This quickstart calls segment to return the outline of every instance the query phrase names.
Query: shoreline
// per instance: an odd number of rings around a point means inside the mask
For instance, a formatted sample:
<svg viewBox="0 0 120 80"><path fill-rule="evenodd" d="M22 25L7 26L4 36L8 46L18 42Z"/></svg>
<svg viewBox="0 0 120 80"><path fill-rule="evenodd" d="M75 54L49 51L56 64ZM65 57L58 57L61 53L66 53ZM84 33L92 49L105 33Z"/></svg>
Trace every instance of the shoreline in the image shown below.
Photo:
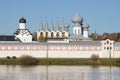
<svg viewBox="0 0 120 80"><path fill-rule="evenodd" d="M109 59L107 58L100 58L96 61L95 61L90 58L47 58L49 59L45 58L37 58L38 61L37 64L34 65L94 65L99 66L99 65L102 66L120 66L120 59L116 58ZM0 65L23 65L20 63L20 59L10 59L0 58ZM26 60L29 61L29 60L30 59ZM35 64L31 64L33 65Z"/></svg>

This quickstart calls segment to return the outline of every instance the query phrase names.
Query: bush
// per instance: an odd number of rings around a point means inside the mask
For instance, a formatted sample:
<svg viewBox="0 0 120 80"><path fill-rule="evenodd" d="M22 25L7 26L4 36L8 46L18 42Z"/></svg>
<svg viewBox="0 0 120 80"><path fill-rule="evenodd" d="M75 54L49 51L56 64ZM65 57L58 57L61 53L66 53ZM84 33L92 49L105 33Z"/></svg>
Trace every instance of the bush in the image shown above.
<svg viewBox="0 0 120 80"><path fill-rule="evenodd" d="M38 64L39 61L37 61L39 60L31 56L25 55L24 55L20 57L20 64L23 65L34 65Z"/></svg>
<svg viewBox="0 0 120 80"><path fill-rule="evenodd" d="M9 60L11 59L10 56L7 56L6 59Z"/></svg>
<svg viewBox="0 0 120 80"><path fill-rule="evenodd" d="M93 61L98 61L99 57L98 55L95 54L91 55L92 62Z"/></svg>
<svg viewBox="0 0 120 80"><path fill-rule="evenodd" d="M119 66L120 66L120 58L117 58L116 61L116 65Z"/></svg>
<svg viewBox="0 0 120 80"><path fill-rule="evenodd" d="M12 59L15 60L17 59L16 56L12 56Z"/></svg>

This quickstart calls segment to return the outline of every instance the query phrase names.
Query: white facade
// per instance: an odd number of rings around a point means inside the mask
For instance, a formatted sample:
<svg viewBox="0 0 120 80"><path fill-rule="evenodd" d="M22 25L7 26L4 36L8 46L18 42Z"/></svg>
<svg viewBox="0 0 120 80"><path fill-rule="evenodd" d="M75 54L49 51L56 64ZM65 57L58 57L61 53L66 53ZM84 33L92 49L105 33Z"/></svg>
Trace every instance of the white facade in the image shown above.
<svg viewBox="0 0 120 80"><path fill-rule="evenodd" d="M77 34L75 35L80 34L81 36L82 32L81 27L73 27L73 34Z"/></svg>
<svg viewBox="0 0 120 80"><path fill-rule="evenodd" d="M86 38L88 38L88 31L83 31L83 36Z"/></svg>
<svg viewBox="0 0 120 80"><path fill-rule="evenodd" d="M119 58L120 56L120 45L117 45L116 42L112 41L113 40L105 39L107 40L99 41L85 41L77 43L13 43L9 42L5 44L1 42L0 43L0 58L4 58L8 56L12 57L13 56L19 57L23 55L28 55L39 58L48 58L46 57L51 58L91 58L92 55L95 54L99 56L101 58Z"/></svg>
<svg viewBox="0 0 120 80"><path fill-rule="evenodd" d="M46 39L53 38L51 39L58 38L64 38L62 39L70 37L69 36L69 31L68 33L69 29L69 25L66 23L59 24L58 22L56 26L54 26L53 22L51 25L51 28L49 28L47 20L45 25L44 26L41 20L41 25L39 30L37 32L37 38L38 40L40 36L44 36ZM57 29L53 29L55 28L53 27L57 27ZM41 33L42 33L42 34L41 35Z"/></svg>
<svg viewBox="0 0 120 80"><path fill-rule="evenodd" d="M65 23L61 25L57 24L58 29L54 30L54 26L52 23L51 31L48 27L48 23L46 23L46 28L45 30L41 21L41 30L40 28L37 32L37 38L38 40L40 36L44 36L48 41L44 43L32 42L32 36L29 30L27 29L26 28L26 21L24 18L20 19L19 23L20 23L19 29L15 32L15 38L22 42L11 42L3 41L5 42L0 42L0 58L4 58L8 56L12 57L14 56L19 57L23 55L29 55L38 58L90 58L93 54L97 55L101 58L119 58L120 56L120 43L116 42L115 42L112 40L108 39L100 41L94 41L89 38L89 34L88 30L89 26L88 24L84 24L83 26L83 19L77 12L73 18L72 19L73 24L74 22L73 29L73 34L69 36L68 30L69 26L67 23Z"/></svg>
<svg viewBox="0 0 120 80"><path fill-rule="evenodd" d="M24 23L20 23L19 28L20 29L26 29L26 24Z"/></svg>
<svg viewBox="0 0 120 80"><path fill-rule="evenodd" d="M77 11L75 15L72 19L73 27L73 35L72 33L69 37L70 41L82 41L80 40L84 41L88 41L93 40L89 38L89 28L88 30L89 26L88 24L83 24L83 18L80 16L79 15Z"/></svg>
<svg viewBox="0 0 120 80"><path fill-rule="evenodd" d="M16 40L19 40L21 42L32 42L32 36L29 30L27 29L26 28L26 20L23 18L22 17L19 21L19 30L18 28L14 35Z"/></svg>
<svg viewBox="0 0 120 80"><path fill-rule="evenodd" d="M83 35L85 38L89 38L89 31L88 33L89 29L88 31L89 25L88 24L84 24L83 27Z"/></svg>

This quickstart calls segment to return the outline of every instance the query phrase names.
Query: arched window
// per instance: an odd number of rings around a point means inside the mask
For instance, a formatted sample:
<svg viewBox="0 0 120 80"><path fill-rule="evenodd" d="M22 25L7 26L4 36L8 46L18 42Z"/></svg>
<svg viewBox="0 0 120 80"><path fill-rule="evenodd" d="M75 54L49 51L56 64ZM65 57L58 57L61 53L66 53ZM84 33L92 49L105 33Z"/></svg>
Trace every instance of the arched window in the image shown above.
<svg viewBox="0 0 120 80"><path fill-rule="evenodd" d="M53 38L53 32L51 32L51 38Z"/></svg>
<svg viewBox="0 0 120 80"><path fill-rule="evenodd" d="M43 36L43 32L42 33L41 31L40 36Z"/></svg>
<svg viewBox="0 0 120 80"><path fill-rule="evenodd" d="M75 35L76 33L76 28L75 30Z"/></svg>
<svg viewBox="0 0 120 80"><path fill-rule="evenodd" d="M109 41L107 41L107 44L109 44Z"/></svg>
<svg viewBox="0 0 120 80"><path fill-rule="evenodd" d="M80 31L78 28L78 33L79 35Z"/></svg>
<svg viewBox="0 0 120 80"><path fill-rule="evenodd" d="M59 36L59 32L58 31L56 35L58 39Z"/></svg>
<svg viewBox="0 0 120 80"><path fill-rule="evenodd" d="M65 38L65 32L62 33L62 38Z"/></svg>
<svg viewBox="0 0 120 80"><path fill-rule="evenodd" d="M48 38L48 32L46 32L46 38Z"/></svg>

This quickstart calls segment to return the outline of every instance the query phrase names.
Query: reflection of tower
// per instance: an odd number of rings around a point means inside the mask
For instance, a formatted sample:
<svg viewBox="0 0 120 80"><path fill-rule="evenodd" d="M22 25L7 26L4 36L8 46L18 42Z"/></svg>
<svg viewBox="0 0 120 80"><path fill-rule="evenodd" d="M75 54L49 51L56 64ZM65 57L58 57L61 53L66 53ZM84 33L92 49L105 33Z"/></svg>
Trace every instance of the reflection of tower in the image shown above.
<svg viewBox="0 0 120 80"><path fill-rule="evenodd" d="M83 27L83 36L86 38L88 38L89 34L88 30L89 26L88 24L84 24Z"/></svg>
<svg viewBox="0 0 120 80"><path fill-rule="evenodd" d="M82 36L82 24L83 18L80 16L79 15L77 11L75 15L72 19L73 24L74 22L73 30L73 34L81 34Z"/></svg>

